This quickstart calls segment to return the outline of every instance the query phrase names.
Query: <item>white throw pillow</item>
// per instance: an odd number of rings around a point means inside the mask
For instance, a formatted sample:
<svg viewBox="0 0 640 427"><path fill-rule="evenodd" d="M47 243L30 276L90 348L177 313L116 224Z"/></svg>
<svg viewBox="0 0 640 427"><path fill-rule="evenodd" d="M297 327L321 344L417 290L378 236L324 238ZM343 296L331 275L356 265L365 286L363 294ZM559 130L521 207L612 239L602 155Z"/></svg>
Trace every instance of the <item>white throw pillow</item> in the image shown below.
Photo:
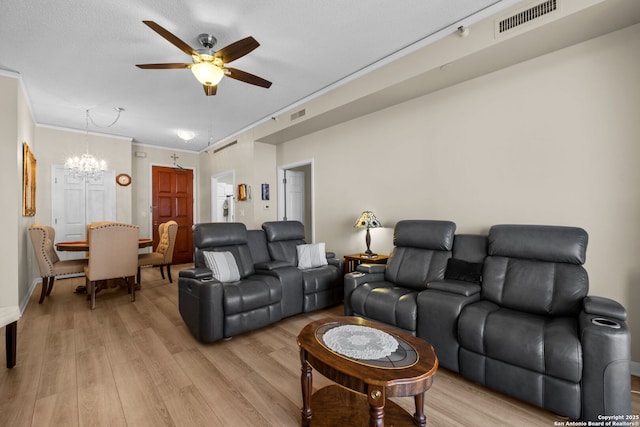
<svg viewBox="0 0 640 427"><path fill-rule="evenodd" d="M325 246L325 242L320 243L297 245L298 269L307 269L322 266L328 264L326 257Z"/></svg>
<svg viewBox="0 0 640 427"><path fill-rule="evenodd" d="M221 282L231 282L240 280L240 275L236 261L232 253L227 251L221 252L204 251L203 253L206 266L211 269L214 278Z"/></svg>

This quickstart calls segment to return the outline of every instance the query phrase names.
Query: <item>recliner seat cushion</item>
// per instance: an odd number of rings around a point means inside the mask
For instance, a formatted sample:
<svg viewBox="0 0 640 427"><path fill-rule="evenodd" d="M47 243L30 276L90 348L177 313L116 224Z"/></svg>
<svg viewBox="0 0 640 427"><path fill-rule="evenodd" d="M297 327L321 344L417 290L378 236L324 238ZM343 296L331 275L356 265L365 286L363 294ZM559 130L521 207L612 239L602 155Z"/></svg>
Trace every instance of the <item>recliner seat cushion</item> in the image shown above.
<svg viewBox="0 0 640 427"><path fill-rule="evenodd" d="M224 294L223 299L225 316L247 312L258 308L275 304L280 302L282 298L282 288L279 281L276 277L261 275L255 275L235 282L223 283Z"/></svg>
<svg viewBox="0 0 640 427"><path fill-rule="evenodd" d="M462 347L477 354L545 375L551 376L574 383L579 383L582 377L583 359L576 318L562 317L553 318L502 308L488 301L481 301L467 306L460 315L458 326L459 343Z"/></svg>
<svg viewBox="0 0 640 427"><path fill-rule="evenodd" d="M350 303L354 314L395 326L415 334L417 326L417 305L416 300L418 292L404 287L398 287L389 282L382 281L380 282L366 283L357 287L352 293L350 297Z"/></svg>
<svg viewBox="0 0 640 427"><path fill-rule="evenodd" d="M340 271L334 266L327 265L307 270L301 270L303 281L303 290L304 294L307 294L319 292L334 288L339 285L339 280L341 279L342 271Z"/></svg>

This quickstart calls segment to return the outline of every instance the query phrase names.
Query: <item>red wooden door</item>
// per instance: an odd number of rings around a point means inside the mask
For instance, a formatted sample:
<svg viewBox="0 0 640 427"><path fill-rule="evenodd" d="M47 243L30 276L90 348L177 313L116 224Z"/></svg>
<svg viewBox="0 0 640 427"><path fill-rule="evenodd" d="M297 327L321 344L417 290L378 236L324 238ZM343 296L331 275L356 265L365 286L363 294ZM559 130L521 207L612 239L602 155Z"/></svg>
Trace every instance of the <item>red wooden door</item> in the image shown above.
<svg viewBox="0 0 640 427"><path fill-rule="evenodd" d="M193 214L193 170L187 169L153 166L152 171L153 224L153 232L154 248L159 240L158 231L158 224L174 219L178 224L178 228L172 264L189 263L193 262L193 243L192 236Z"/></svg>

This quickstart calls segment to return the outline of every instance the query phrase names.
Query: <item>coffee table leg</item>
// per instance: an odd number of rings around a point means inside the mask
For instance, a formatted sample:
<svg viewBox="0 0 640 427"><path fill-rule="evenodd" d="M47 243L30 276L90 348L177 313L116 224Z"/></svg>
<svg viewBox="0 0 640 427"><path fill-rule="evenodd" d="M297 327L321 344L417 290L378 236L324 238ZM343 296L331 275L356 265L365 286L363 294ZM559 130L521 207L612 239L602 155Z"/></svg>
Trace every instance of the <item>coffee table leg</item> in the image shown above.
<svg viewBox="0 0 640 427"><path fill-rule="evenodd" d="M370 414L369 427L384 427L384 414L385 396L385 392L384 388L369 386L368 389L368 400L370 407Z"/></svg>
<svg viewBox="0 0 640 427"><path fill-rule="evenodd" d="M301 369L301 383L303 406L301 413L302 421L302 426L306 427L310 425L312 414L310 402L312 387L312 369L307 360L306 351L302 348L300 349Z"/></svg>
<svg viewBox="0 0 640 427"><path fill-rule="evenodd" d="M426 427L426 418L424 414L424 393L421 393L415 396L415 402L416 412L413 418L414 424L420 427Z"/></svg>

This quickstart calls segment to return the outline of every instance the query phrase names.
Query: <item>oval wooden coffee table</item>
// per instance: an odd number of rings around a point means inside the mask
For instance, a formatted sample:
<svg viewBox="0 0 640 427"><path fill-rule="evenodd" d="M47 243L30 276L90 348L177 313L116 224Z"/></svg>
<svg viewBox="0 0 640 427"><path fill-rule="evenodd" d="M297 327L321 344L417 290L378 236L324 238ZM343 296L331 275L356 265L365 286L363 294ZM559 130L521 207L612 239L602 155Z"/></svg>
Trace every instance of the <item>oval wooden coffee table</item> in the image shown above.
<svg viewBox="0 0 640 427"><path fill-rule="evenodd" d="M426 426L426 418L424 414L424 393L429 389L438 366L438 360L431 345L425 341L388 326L356 317L332 317L313 322L304 327L298 337L301 362L301 380L303 404L302 426L369 426L382 427L386 423L393 426ZM312 369L339 384L322 388L312 395ZM387 397L414 396L416 411L413 417ZM397 340L397 348L393 351L384 346L396 344L390 338ZM361 328L345 327L348 325L356 325Z"/></svg>

